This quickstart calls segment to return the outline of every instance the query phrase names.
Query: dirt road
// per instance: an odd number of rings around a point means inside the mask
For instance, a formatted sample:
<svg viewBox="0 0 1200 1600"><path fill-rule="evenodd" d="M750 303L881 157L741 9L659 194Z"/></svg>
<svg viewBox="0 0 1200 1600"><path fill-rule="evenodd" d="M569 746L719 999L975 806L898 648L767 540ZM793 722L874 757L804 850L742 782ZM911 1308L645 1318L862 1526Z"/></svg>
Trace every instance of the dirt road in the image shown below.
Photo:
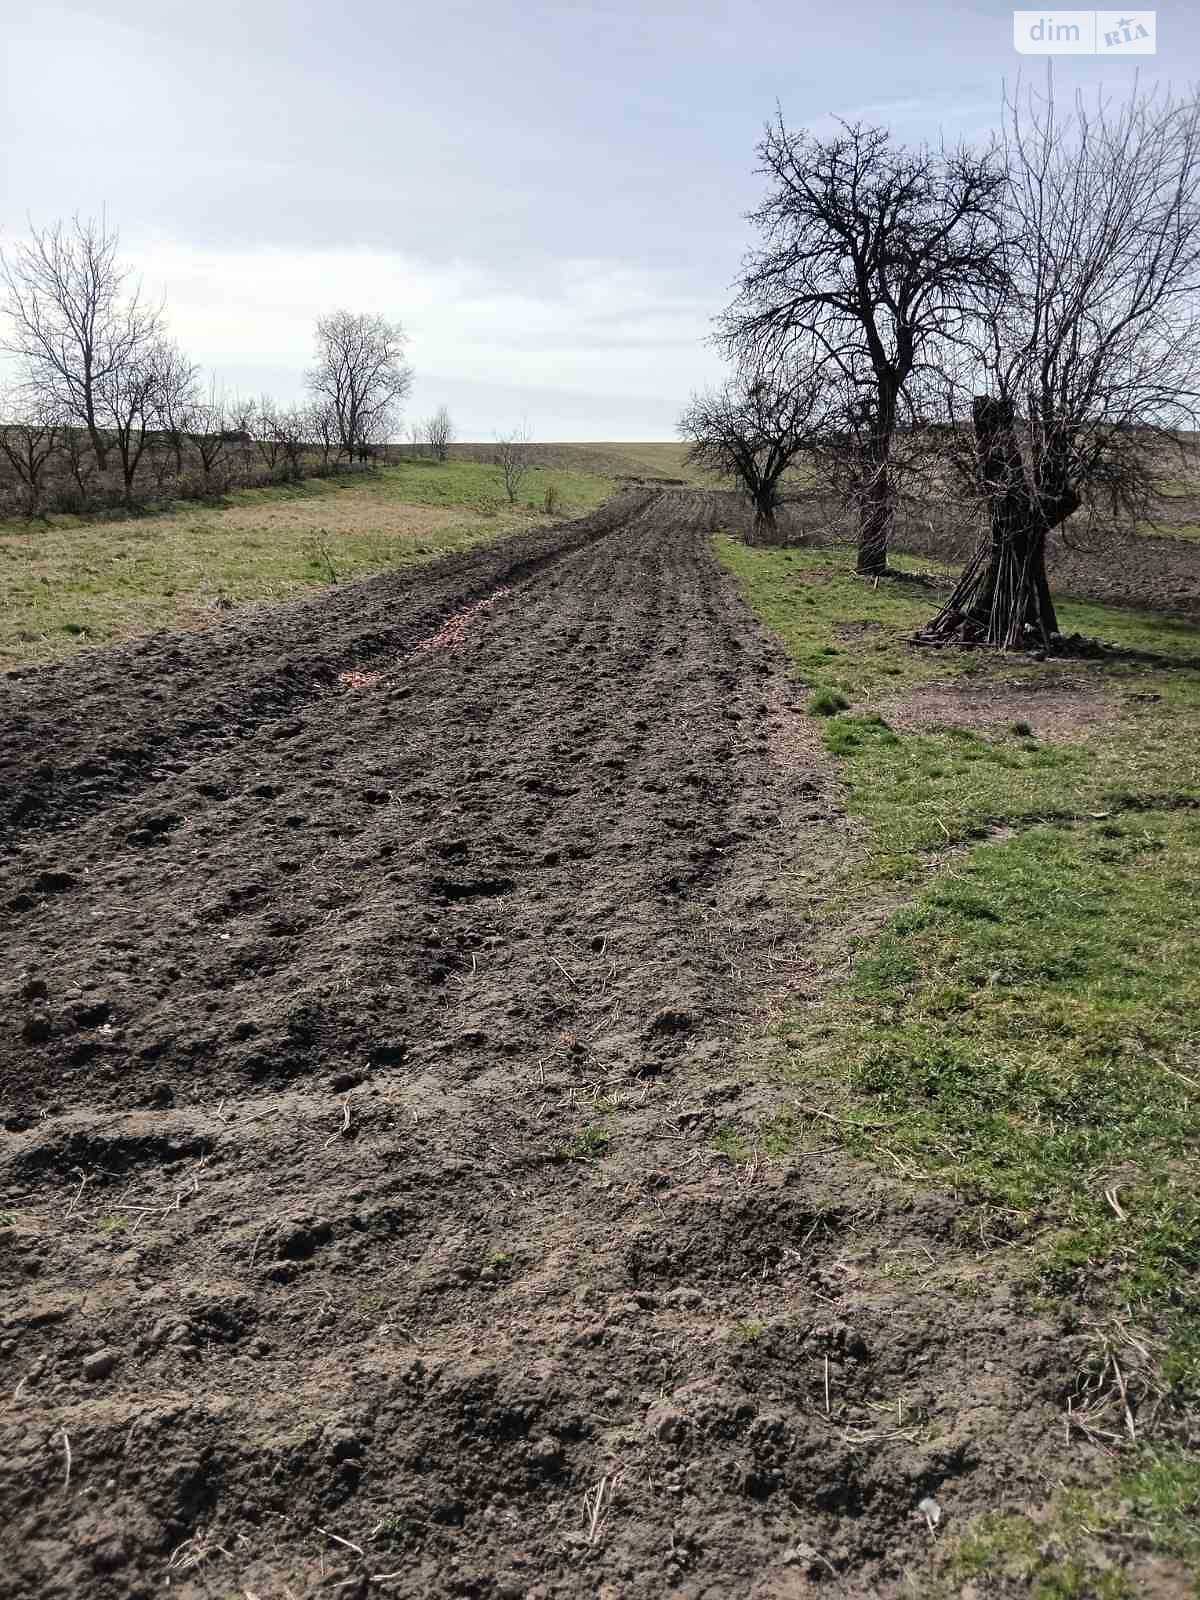
<svg viewBox="0 0 1200 1600"><path fill-rule="evenodd" d="M764 976L785 969L801 934L789 881L845 837L836 785L809 755L786 671L709 554L705 498L641 494L584 521L179 640L160 640L0 683L0 905L4 905L0 1592L6 1596L296 1596L758 1596L900 1594L930 1559L929 1495L954 1516L1041 1495L1068 1364L1037 1324L1015 1321L1002 1289L955 1300L945 1284L964 1268L953 1208L847 1165L818 1134L779 1163L738 1162L711 1142L753 1110ZM899 1258L927 1260L927 1286L879 1270Z"/></svg>

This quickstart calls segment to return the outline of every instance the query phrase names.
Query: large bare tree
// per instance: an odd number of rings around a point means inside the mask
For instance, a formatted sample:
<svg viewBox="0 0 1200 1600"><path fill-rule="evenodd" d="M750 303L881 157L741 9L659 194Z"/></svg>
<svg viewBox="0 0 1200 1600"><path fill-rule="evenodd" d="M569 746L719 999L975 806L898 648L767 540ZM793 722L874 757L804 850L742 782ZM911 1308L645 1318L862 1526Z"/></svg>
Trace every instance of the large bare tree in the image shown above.
<svg viewBox="0 0 1200 1600"><path fill-rule="evenodd" d="M401 326L376 315L358 314L343 310L318 319L316 334L316 361L306 380L314 402L331 404L337 421L340 448L351 459L364 445L375 441L385 418L391 419L411 387L412 373L403 358L406 337Z"/></svg>
<svg viewBox="0 0 1200 1600"><path fill-rule="evenodd" d="M890 465L895 435L904 422L906 389L940 343L954 336L993 272L997 237L995 211L1003 176L994 152L910 150L896 146L885 128L845 124L832 139L788 131L779 115L758 147L760 171L768 179L768 196L749 218L762 240L744 263L736 297L719 322L718 340L741 367L754 371L786 359L796 369L801 356L816 367L811 380L849 391L860 442L858 568L867 574L885 571L895 498Z"/></svg>
<svg viewBox="0 0 1200 1600"><path fill-rule="evenodd" d="M7 331L1 347L20 358L25 383L43 401L53 404L66 419L86 427L100 471L107 469L109 445L102 421L102 387L127 393L157 339L161 318L159 310L144 303L137 288L127 292L128 273L117 260L118 234L103 221L75 219L33 232L28 242L0 258Z"/></svg>
<svg viewBox="0 0 1200 1600"><path fill-rule="evenodd" d="M1006 104L1003 276L983 301L976 327L972 414L979 480L990 533L925 636L934 640L963 639L1009 647L1050 643L1058 627L1044 564L1047 536L1075 513L1136 522L1149 513L1162 477L1177 474L1181 430L1195 428L1200 410L1200 101L1138 92L1115 107L1101 100L1092 112L1079 99L1065 116L1056 109L1051 85Z"/></svg>

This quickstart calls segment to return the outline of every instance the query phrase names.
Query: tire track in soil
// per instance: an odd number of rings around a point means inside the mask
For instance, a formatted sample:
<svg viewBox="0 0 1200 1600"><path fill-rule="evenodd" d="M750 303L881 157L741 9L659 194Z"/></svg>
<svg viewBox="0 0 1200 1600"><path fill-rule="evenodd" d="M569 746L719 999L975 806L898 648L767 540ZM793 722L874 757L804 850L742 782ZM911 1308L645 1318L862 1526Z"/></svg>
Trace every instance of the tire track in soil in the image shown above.
<svg viewBox="0 0 1200 1600"><path fill-rule="evenodd" d="M584 518L515 536L380 577L353 582L290 605L245 607L220 628L158 635L120 648L84 653L49 669L12 669L0 677L0 833L61 827L104 806L112 796L153 788L201 757L228 754L243 739L336 688L337 673L402 653L455 613L497 588L528 578L574 549L603 536L655 496L631 491L615 497ZM287 722L274 730L277 737L290 737Z"/></svg>
<svg viewBox="0 0 1200 1600"><path fill-rule="evenodd" d="M705 1146L717 1127L754 1109L742 1052L762 997L755 975L803 934L786 902L788 865L838 847L844 825L835 788L817 762L795 765L804 730L781 662L710 557L706 496L647 500L528 573L473 622L467 649L413 657L374 689L320 696L285 740L266 721L134 784L135 767L84 806L47 794L69 831L21 830L0 877L6 924L2 1271L4 1408L0 1418L0 1595L89 1596L288 1594L551 1596L898 1594L929 1548L915 1502L934 1492L961 1513L1040 1494L1046 1476L1087 1469L1046 1445L1068 1368L1045 1327L1015 1320L1002 1292L956 1303L938 1278L966 1268L953 1205L912 1196L819 1147L767 1168L735 1166ZM190 693L198 702L272 670L280 638L265 631L262 654L205 638ZM409 616L453 615L503 568L463 586L431 569L428 603L412 578ZM878 1275L898 1251L930 1261L928 1293ZM340 603L313 658L350 660ZM83 1363L103 1348L112 1369L88 1378ZM393 580L363 599L385 613Z"/></svg>

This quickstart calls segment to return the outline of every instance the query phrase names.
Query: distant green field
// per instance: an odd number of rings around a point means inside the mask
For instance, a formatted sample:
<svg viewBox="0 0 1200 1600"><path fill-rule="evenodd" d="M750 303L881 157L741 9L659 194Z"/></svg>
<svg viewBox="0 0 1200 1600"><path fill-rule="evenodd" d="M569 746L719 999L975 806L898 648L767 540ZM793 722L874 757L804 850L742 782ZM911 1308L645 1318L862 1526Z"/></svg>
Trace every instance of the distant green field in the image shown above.
<svg viewBox="0 0 1200 1600"><path fill-rule="evenodd" d="M553 470L569 470L615 477L673 477L694 485L712 486L715 479L685 464L687 445L677 442L595 442L534 444L530 447L534 457L540 464ZM450 447L452 458L475 461L488 459L494 449L494 445L466 443Z"/></svg>

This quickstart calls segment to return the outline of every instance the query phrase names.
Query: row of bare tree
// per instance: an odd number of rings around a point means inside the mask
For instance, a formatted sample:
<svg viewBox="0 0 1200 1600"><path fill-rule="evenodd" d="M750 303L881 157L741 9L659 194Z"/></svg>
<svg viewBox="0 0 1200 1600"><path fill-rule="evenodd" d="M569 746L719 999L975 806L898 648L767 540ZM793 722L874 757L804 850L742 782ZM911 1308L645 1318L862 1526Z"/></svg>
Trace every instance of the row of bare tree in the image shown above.
<svg viewBox="0 0 1200 1600"><path fill-rule="evenodd" d="M403 328L379 316L341 311L317 319L315 363L306 375L309 404L283 407L266 395L253 402L226 399L212 383L205 391L197 369L169 337L163 307L149 305L118 257L118 234L105 223L79 219L32 233L28 241L0 258L0 349L16 361L17 374L0 411L0 454L25 514L38 515L51 493L60 504L81 510L118 499L130 507L150 493L217 493L235 482L301 477L306 470L331 471L343 462L368 461L396 434L400 407L411 385ZM443 408L430 435L443 455L454 430Z"/></svg>
<svg viewBox="0 0 1200 1600"><path fill-rule="evenodd" d="M935 503L982 523L987 535L929 636L1013 646L1051 643L1058 626L1044 567L1047 536L1071 516L1137 525L1151 514L1165 478L1179 475L1178 452L1191 447L1200 401L1200 102L1138 91L1122 103L1057 110L1050 81L1045 92L1006 99L1002 131L984 149L905 149L885 129L847 124L831 139L790 132L778 118L758 147L768 195L749 218L759 235L715 335L736 371L725 390L694 397L679 425L694 461L739 481L753 502L759 534L771 539L784 484L798 480L855 511L859 572L883 574L898 510L907 502L929 509Z"/></svg>

